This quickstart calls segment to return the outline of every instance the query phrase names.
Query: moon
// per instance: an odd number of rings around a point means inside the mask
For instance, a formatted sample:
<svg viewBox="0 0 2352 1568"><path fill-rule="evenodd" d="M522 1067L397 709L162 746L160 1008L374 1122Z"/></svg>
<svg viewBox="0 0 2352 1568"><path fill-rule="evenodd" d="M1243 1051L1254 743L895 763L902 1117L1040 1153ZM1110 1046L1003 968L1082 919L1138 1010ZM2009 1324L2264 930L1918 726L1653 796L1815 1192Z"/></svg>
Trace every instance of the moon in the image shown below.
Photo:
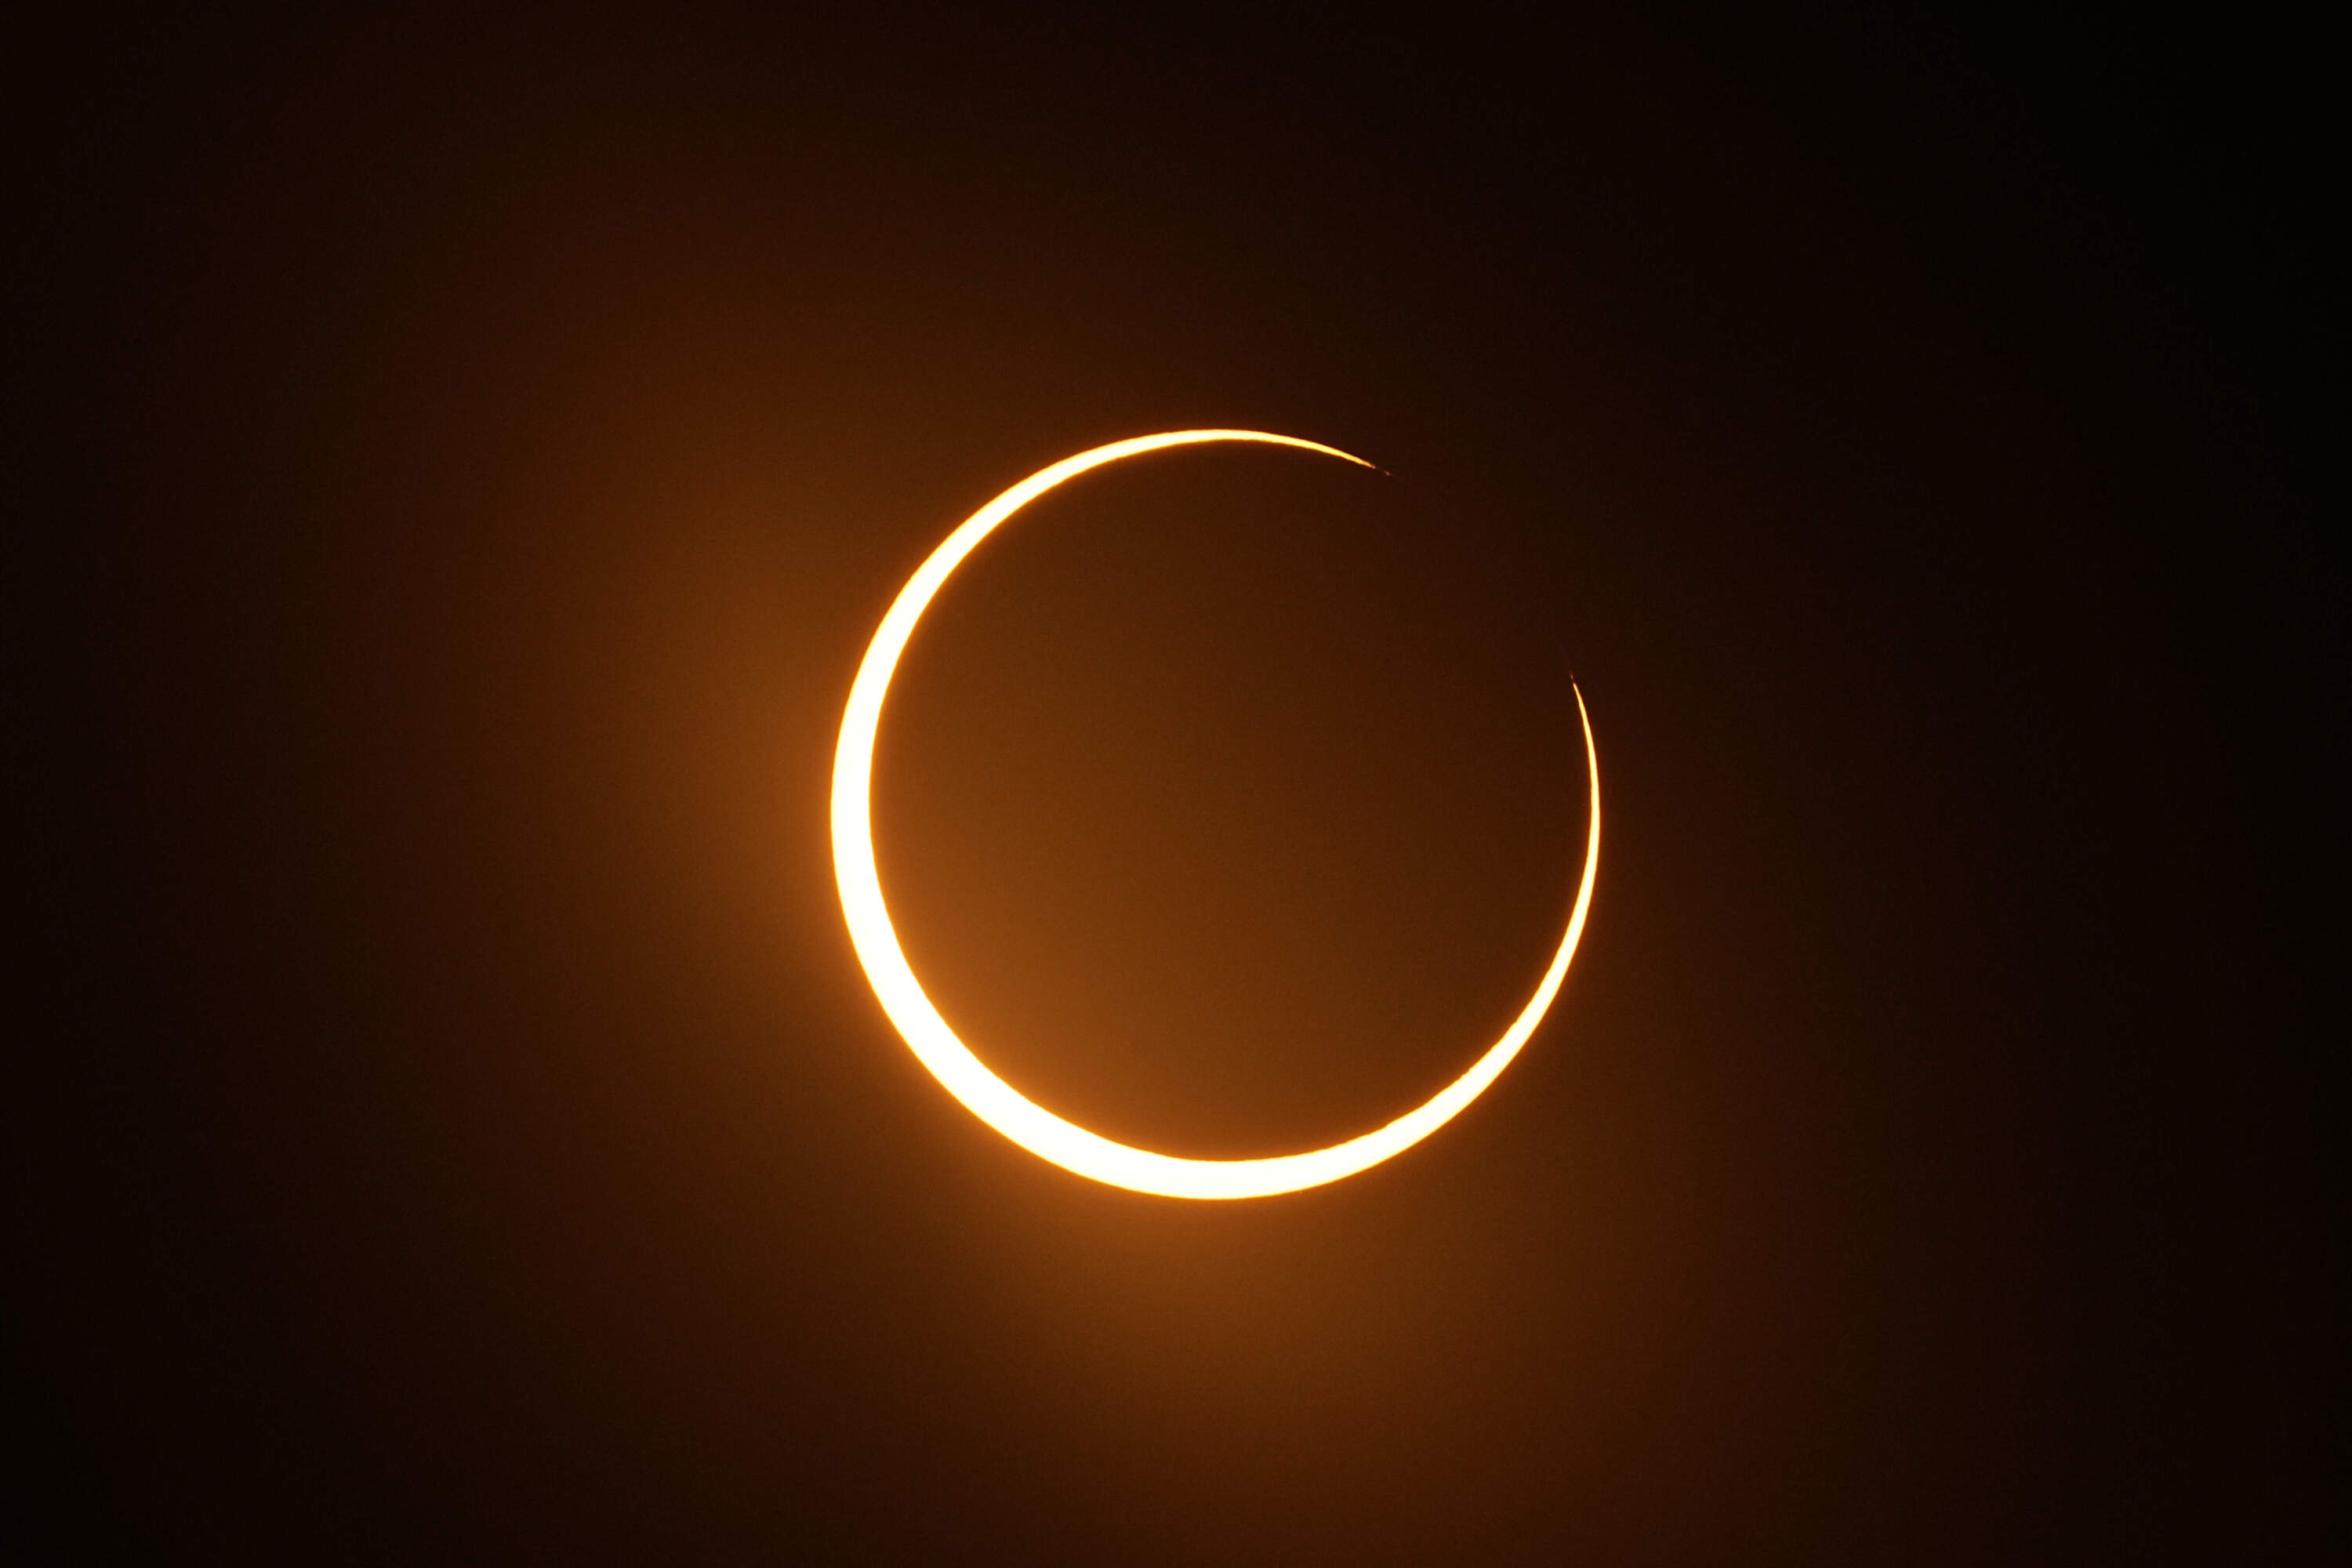
<svg viewBox="0 0 2352 1568"><path fill-rule="evenodd" d="M1556 997L1583 931L1593 892L1601 833L1600 784L1592 730L1580 689L1575 690L1590 780L1589 829L1580 887L1561 942L1528 1003L1501 1037L1462 1075L1414 1109L1372 1131L1325 1147L1277 1156L1234 1160L1183 1158L1135 1148L1098 1135L1034 1104L997 1076L960 1039L929 1000L902 952L881 890L872 838L870 791L874 751L888 685L919 618L959 565L990 535L1032 501L1083 473L1126 458L1181 446L1231 442L1260 443L1307 450L1370 468L1364 458L1308 439L1250 430L1198 429L1144 436L1104 445L1055 463L1003 491L953 531L908 580L882 619L863 657L844 712L835 761L831 817L835 866L843 910L856 954L883 1009L923 1066L965 1107L1015 1144L1072 1173L1115 1186L1163 1196L1206 1200L1244 1199L1304 1190L1356 1174L1410 1148L1454 1118L1492 1084L1525 1046Z"/></svg>

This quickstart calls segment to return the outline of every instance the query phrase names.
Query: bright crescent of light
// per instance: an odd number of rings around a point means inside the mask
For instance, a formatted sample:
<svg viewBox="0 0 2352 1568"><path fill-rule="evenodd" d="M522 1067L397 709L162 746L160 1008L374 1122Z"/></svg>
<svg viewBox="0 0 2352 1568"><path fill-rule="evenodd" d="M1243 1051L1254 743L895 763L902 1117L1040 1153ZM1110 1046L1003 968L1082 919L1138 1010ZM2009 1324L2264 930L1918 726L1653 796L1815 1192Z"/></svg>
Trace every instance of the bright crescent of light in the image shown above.
<svg viewBox="0 0 2352 1568"><path fill-rule="evenodd" d="M1366 460L1311 440L1253 431L1209 429L1165 433L1115 442L1057 462L1006 489L958 527L915 572L887 612L857 670L845 713L835 757L831 808L835 864L844 911L855 948L884 1010L923 1065L968 1109L1013 1142L1071 1172L1116 1186L1150 1194L1196 1199L1244 1199L1310 1188L1360 1172L1411 1147L1461 1112L1495 1080L1531 1037L1564 980L1584 927L1594 886L1601 822L1597 757L1580 689L1577 692L1591 789L1588 838L1581 880L1562 942L1528 1004L1498 1040L1465 1072L1424 1103L1377 1130L1330 1146L1294 1154L1239 1160L1184 1159L1130 1147L1089 1131L1035 1105L994 1074L960 1040L927 996L900 949L880 887L871 833L870 783L879 718L891 677L922 614L952 573L988 535L1030 502L1077 475L1123 458L1177 446L1218 442L1260 442L1318 452L1369 468Z"/></svg>

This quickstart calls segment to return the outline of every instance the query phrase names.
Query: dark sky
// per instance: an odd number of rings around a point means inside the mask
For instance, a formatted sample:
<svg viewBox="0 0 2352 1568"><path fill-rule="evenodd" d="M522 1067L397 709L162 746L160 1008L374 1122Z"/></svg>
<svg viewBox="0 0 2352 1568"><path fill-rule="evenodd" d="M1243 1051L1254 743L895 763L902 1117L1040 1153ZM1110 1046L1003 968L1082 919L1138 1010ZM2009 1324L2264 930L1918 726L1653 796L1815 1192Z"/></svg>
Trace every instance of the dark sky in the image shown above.
<svg viewBox="0 0 2352 1568"><path fill-rule="evenodd" d="M39 1436L6 1528L68 1561L1760 1563L2283 1560L2306 1549L2338 1457L2316 1398L2342 1361L2299 1332L2341 1267L2320 1242L2316 892L2343 744L2341 592L2319 548L2315 46L2250 13L2121 33L2046 8L1501 16L1045 7L380 12L286 18L120 10L11 63L19 260L10 629L28 1016L6 1105L13 1402ZM866 988L835 900L824 814L835 727L866 637L912 566L980 502L1046 462L1119 437L1205 425L1282 430L1364 453L1385 475L1263 448L1160 454L1057 492L973 558L909 649L877 754L879 859L910 955L950 1021L1025 1093L1107 1133L1177 1153L1273 1153L1351 1135L1424 1098L1507 1023L1558 939L1585 826L1572 680L1591 704L1609 814L1591 929L1552 1016L1495 1090L1423 1146L1337 1186L1238 1205L1143 1198L1074 1178L997 1138L924 1076Z"/></svg>

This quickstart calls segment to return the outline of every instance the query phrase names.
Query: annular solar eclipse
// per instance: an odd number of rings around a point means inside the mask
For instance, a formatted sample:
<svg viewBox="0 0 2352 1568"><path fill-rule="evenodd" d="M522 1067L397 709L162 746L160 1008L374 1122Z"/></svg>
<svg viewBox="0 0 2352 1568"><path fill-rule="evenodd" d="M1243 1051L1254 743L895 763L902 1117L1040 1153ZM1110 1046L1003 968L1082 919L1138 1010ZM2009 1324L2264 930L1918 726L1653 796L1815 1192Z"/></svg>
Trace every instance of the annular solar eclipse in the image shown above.
<svg viewBox="0 0 2352 1568"><path fill-rule="evenodd" d="M1416 1108L1370 1132L1326 1147L1270 1157L1223 1160L1178 1157L1128 1146L1082 1128L1034 1104L997 1076L957 1037L927 995L900 948L881 889L873 842L870 795L874 752L889 682L919 619L959 565L993 531L1045 493L1089 470L1148 452L1206 443L1261 443L1310 451L1369 468L1363 458L1307 439L1250 430L1199 429L1143 436L1102 446L1056 462L1004 490L956 528L919 567L891 604L864 654L844 714L835 762L831 812L835 868L845 916L859 960L886 1013L924 1067L964 1106L1013 1142L1066 1170L1115 1186L1176 1198L1239 1199L1303 1190L1352 1175L1404 1151L1455 1117L1491 1085L1524 1047L1555 999L1580 942L1593 892L1601 826L1597 754L1580 689L1576 694L1590 783L1589 825L1581 878L1563 937L1530 998L1501 1037L1466 1071Z"/></svg>

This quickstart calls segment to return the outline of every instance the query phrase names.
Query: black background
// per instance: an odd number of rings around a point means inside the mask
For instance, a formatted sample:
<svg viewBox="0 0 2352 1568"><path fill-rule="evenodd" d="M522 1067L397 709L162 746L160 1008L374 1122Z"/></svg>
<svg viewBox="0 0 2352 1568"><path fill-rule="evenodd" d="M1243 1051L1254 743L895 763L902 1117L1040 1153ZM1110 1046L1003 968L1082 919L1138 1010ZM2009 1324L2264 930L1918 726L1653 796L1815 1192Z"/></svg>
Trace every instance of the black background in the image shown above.
<svg viewBox="0 0 2352 1568"><path fill-rule="evenodd" d="M2319 1415L2340 1357L2299 1332L2336 1269L2317 1241L2321 1023L2305 1008L2342 737L2340 595L2316 546L2322 73L2313 43L2252 14L2126 27L2045 9L1504 17L1197 10L1114 17L1051 7L924 13L108 15L17 58L11 636L30 977L7 1102L15 1402L39 1442L6 1528L47 1555L311 1561L1828 1562L2284 1560L2309 1553L2337 1447ZM1263 454L1122 470L978 558L911 651L879 766L884 863L917 963L1009 1077L1108 1131L1212 1154L1339 1135L1420 1098L1539 970L1581 831L1569 672L1592 701L1611 815L1591 932L1550 1021L1494 1093L1425 1146L1338 1187L1259 1204L1185 1205L1096 1188L1005 1145L936 1090L879 1017L838 923L823 826L833 726L864 640L897 584L954 520L1042 463L1118 436L1207 424L1290 430L1370 455L1393 481Z"/></svg>

